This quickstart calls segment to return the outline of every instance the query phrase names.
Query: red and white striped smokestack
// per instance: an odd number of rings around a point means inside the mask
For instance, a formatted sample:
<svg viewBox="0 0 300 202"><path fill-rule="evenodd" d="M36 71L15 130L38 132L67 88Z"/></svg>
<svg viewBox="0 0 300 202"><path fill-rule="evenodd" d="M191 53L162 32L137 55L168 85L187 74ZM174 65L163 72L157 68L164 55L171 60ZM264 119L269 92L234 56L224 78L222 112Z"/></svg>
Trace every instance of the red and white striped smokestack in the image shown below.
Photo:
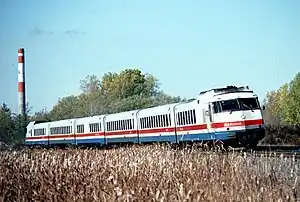
<svg viewBox="0 0 300 202"><path fill-rule="evenodd" d="M25 71L24 48L19 48L18 51L18 110L20 115L25 115L26 110L25 99Z"/></svg>

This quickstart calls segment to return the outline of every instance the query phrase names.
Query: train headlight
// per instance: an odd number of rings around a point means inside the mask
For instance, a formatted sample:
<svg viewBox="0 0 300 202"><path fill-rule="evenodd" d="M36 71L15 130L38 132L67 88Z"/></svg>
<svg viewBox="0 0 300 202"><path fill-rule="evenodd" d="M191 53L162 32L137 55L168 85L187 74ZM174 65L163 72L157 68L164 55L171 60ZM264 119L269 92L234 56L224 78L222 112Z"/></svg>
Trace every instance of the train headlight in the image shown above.
<svg viewBox="0 0 300 202"><path fill-rule="evenodd" d="M243 119L247 118L243 115L240 117Z"/></svg>

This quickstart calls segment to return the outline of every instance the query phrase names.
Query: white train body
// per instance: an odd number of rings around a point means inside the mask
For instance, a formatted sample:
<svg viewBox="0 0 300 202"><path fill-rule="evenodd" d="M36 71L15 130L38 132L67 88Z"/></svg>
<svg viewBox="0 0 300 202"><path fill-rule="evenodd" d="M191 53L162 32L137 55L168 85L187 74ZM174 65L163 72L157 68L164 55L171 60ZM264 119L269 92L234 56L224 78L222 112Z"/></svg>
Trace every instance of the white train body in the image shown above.
<svg viewBox="0 0 300 202"><path fill-rule="evenodd" d="M264 124L261 110L257 96L253 91L243 87L234 87L230 86L225 88L212 89L208 91L201 92L196 100L185 103L178 103L112 114L108 114L89 117L72 119L41 123L37 122L31 122L27 127L26 144L31 145L82 144L100 144L104 145L114 143L120 143L129 142L133 143L154 142L166 142L177 143L191 141L216 140L238 142L242 142L242 144L255 144L264 137Z"/></svg>

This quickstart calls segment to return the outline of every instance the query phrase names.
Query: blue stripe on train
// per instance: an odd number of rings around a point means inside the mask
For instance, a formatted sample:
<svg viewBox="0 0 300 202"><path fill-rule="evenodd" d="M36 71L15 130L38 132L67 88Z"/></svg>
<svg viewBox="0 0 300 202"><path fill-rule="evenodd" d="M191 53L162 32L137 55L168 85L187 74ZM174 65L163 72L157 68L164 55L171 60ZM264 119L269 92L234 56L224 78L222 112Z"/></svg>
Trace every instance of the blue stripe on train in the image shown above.
<svg viewBox="0 0 300 202"><path fill-rule="evenodd" d="M103 144L110 143L129 142L138 143L138 141L143 142L164 142L166 141L174 143L176 142L176 136L174 135L163 136L165 135L161 136L145 136L135 137L131 137L105 138L82 139L70 140L49 140L49 145L50 144L83 144L98 143ZM233 138L235 138L235 132L231 131L225 132L209 133L189 134L177 135L177 140L178 142L187 141L192 141L213 140L217 140L215 139L223 140L227 140ZM29 145L40 144L38 145L43 144L47 145L48 141L44 141L26 141L25 144Z"/></svg>

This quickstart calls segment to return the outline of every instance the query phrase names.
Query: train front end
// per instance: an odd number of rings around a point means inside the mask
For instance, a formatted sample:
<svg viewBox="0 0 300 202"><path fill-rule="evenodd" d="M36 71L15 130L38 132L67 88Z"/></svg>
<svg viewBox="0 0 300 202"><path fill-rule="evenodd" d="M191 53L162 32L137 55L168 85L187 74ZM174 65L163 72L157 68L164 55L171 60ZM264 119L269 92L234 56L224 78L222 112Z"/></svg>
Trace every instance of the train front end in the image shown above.
<svg viewBox="0 0 300 202"><path fill-rule="evenodd" d="M249 148L255 148L260 140L264 138L265 134L264 123L262 113L262 111L257 95L247 88L238 88L229 88L215 93L211 106L213 113L213 119L212 128L214 128L216 134L228 134L228 138L227 141L229 145L246 147Z"/></svg>

